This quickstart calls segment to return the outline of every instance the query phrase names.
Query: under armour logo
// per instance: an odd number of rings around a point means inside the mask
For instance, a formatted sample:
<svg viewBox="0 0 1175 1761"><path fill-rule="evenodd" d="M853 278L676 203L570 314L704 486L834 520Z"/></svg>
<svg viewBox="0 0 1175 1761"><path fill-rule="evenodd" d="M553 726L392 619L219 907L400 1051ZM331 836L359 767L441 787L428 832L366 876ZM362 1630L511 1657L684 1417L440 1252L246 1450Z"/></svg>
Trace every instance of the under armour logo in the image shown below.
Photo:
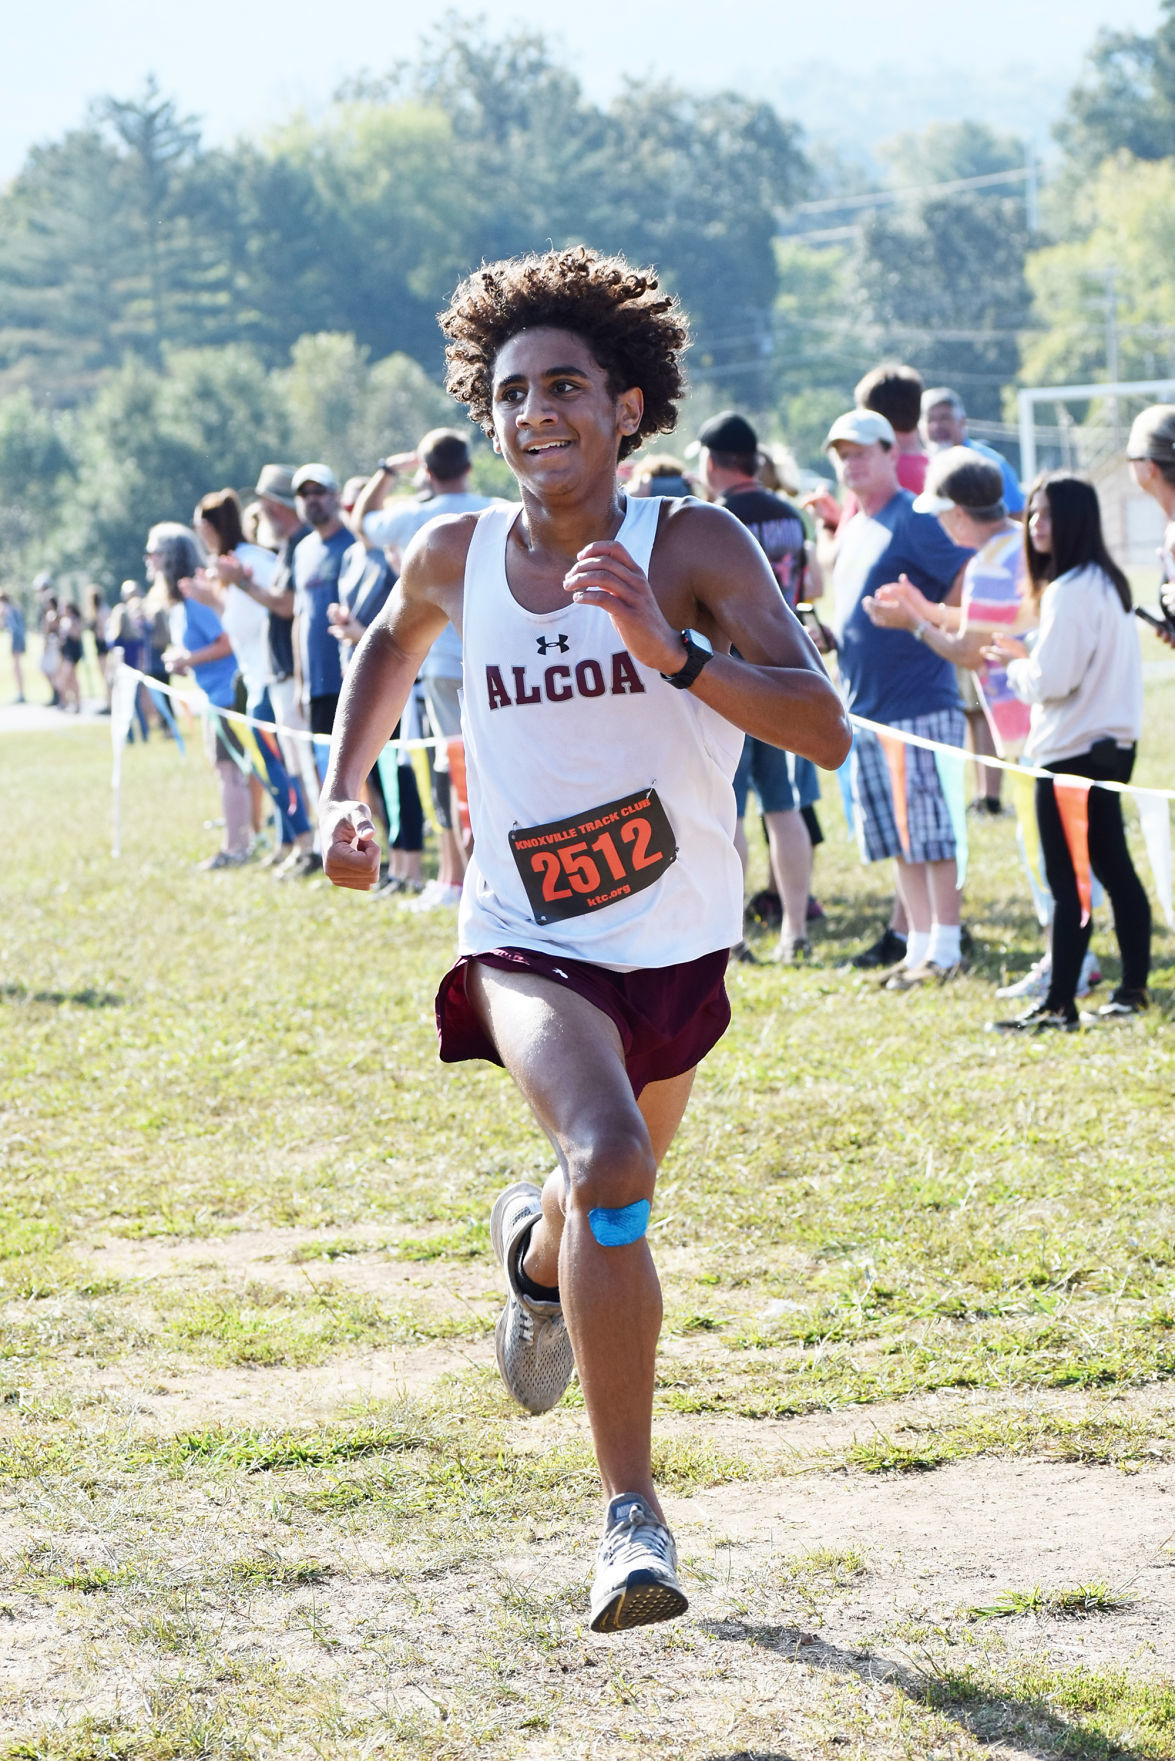
<svg viewBox="0 0 1175 1761"><path fill-rule="evenodd" d="M552 638L540 637L536 638L539 655L545 656L549 648L554 648L561 653L568 653L569 641L566 635L561 633L556 637Z"/></svg>

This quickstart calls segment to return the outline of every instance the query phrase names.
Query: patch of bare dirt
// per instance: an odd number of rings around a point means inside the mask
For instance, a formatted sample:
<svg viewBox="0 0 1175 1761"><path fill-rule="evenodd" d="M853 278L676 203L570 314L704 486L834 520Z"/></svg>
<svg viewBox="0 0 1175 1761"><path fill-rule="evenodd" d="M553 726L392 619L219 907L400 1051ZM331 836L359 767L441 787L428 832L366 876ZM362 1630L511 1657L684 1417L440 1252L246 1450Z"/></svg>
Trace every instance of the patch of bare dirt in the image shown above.
<svg viewBox="0 0 1175 1761"><path fill-rule="evenodd" d="M231 1670L278 1661L304 1685L340 1695L358 1717L419 1703L421 1694L456 1734L496 1715L505 1721L484 1752L536 1761L664 1755L679 1761L807 1761L844 1754L872 1761L933 1756L1018 1758L1057 1752L1032 1742L1012 1697L950 1712L948 1739L921 1748L917 1730L886 1723L895 1707L920 1701L929 1672L953 1662L1005 1663L1021 1654L1062 1667L1128 1666L1134 1677L1164 1679L1175 1665L1174 1477L1158 1467L1132 1475L1039 1462L979 1461L915 1477L818 1476L741 1485L668 1501L692 1608L675 1625L599 1640L585 1630L586 1591L597 1533L590 1521L568 1536L527 1541L516 1532L500 1552L471 1536L448 1554L411 1549L411 1536L268 1527L252 1507L198 1505L184 1486L152 1518L153 1551L173 1533L172 1582L193 1584L181 1607L194 1630L172 1661L143 1647L143 1598L134 1591L58 1598L54 1619L25 1601L0 1631L0 1676L11 1711L25 1727L65 1705L137 1710L133 1684L200 1669ZM1101 1579L1138 1596L1131 1608L1081 1621L1037 1616L969 1624L964 1612L1010 1589L1069 1586ZM321 1559L328 1574L312 1586L211 1588L226 1559L269 1554ZM839 1589L802 1564L815 1548L859 1550L864 1568ZM972 1717L988 1719L980 1746ZM291 1743L282 1761L311 1751Z"/></svg>
<svg viewBox="0 0 1175 1761"><path fill-rule="evenodd" d="M846 1647L885 1642L885 1634L908 1623L938 1625L975 1608L991 1606L1003 1592L1059 1589L1101 1583L1136 1599L1119 1612L1084 1619L1033 1615L992 1622L1004 1637L1038 1648L1043 1644L1060 1663L1098 1666L1133 1656L1148 1659L1155 1673L1175 1666L1175 1467L1125 1474L1116 1468L1075 1466L1048 1462L978 1459L919 1474L817 1474L769 1484L721 1488L667 1503L667 1511L685 1555L714 1568L728 1554L750 1563L823 1549L860 1549L867 1569L822 1610L821 1638Z"/></svg>
<svg viewBox="0 0 1175 1761"><path fill-rule="evenodd" d="M422 1292L448 1293L450 1300L478 1300L501 1288L498 1269L484 1258L468 1262L409 1261L396 1259L384 1248L392 1233L387 1226L360 1225L344 1230L256 1229L203 1238L149 1238L137 1241L114 1237L86 1248L86 1262L97 1274L146 1283L210 1273L227 1280L245 1279L290 1292L306 1292L311 1285L333 1284L348 1291L395 1299ZM300 1249L334 1239L365 1244L365 1252L316 1257L299 1262L295 1257Z"/></svg>

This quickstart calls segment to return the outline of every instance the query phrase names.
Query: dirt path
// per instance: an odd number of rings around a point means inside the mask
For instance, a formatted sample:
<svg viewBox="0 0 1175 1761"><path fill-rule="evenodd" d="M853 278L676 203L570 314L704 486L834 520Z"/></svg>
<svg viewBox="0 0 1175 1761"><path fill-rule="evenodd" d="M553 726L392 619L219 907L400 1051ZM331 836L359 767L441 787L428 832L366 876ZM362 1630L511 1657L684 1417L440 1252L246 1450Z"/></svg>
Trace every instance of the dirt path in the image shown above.
<svg viewBox="0 0 1175 1761"><path fill-rule="evenodd" d="M307 1705L330 1699L359 1727L381 1707L423 1724L404 1755L432 1755L428 1734L441 1706L454 1734L435 1753L547 1761L821 1761L1026 1760L1068 1754L1073 1725L1022 1686L1032 1671L1120 1671L1139 1684L1175 1676L1175 1462L1157 1459L1131 1471L1028 1456L965 1458L928 1473L829 1471L828 1463L856 1441L940 1432L986 1419L1125 1417L1170 1433L1169 1398L1157 1387L1115 1396L974 1392L778 1419L661 1414L656 1434L752 1464L757 1477L666 1500L692 1605L685 1621L606 1644L584 1633L585 1589L597 1538L595 1509L567 1523L507 1522L502 1543L491 1519L418 1549L409 1526L375 1511L327 1525L298 1505L295 1476L210 1489L195 1479L155 1480L151 1511L139 1510L129 1489L99 1508L86 1492L22 1482L0 1500L0 1550L9 1562L47 1562L5 1605L0 1623L0 1731L92 1715L136 1721L144 1679L169 1673L158 1635L189 1661L219 1657L218 1671L287 1670ZM450 1407L478 1412L498 1398L491 1338L344 1352L311 1367L206 1367L166 1352L58 1360L44 1391L73 1399L103 1429L164 1437L205 1427L307 1429L395 1399L441 1391ZM87 1269L131 1287L258 1284L289 1292L324 1286L437 1308L458 1300L489 1314L500 1299L493 1264L397 1260L388 1250L389 1228L345 1231L360 1250L338 1258L301 1256L331 1232L257 1229L201 1240L98 1241L84 1253ZM1002 1619L978 1615L1004 1597L1104 1585L1115 1607L1078 1620L1038 1610ZM534 1452L587 1441L585 1413L572 1401L540 1420L511 1419L508 1446ZM58 1588L72 1560L127 1560L151 1591L118 1584L96 1596ZM314 1580L240 1585L241 1559L313 1568ZM931 1714L934 1684L968 1668L981 1671L983 1691ZM709 1341L667 1338L667 1357L698 1360ZM368 1753L291 1745L281 1756ZM1133 1761L1160 1751L1127 1747L1111 1751Z"/></svg>

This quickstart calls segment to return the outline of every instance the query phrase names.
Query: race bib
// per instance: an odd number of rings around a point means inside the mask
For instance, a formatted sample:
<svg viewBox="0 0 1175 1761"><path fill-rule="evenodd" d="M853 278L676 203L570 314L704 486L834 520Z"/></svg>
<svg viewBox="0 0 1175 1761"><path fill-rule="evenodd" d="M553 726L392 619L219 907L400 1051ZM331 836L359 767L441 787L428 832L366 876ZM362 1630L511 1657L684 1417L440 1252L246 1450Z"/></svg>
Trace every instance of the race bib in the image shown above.
<svg viewBox="0 0 1175 1761"><path fill-rule="evenodd" d="M591 913L653 886L678 856L672 827L655 791L651 788L576 815L543 825L516 829L509 834L510 847L537 924L545 924Z"/></svg>

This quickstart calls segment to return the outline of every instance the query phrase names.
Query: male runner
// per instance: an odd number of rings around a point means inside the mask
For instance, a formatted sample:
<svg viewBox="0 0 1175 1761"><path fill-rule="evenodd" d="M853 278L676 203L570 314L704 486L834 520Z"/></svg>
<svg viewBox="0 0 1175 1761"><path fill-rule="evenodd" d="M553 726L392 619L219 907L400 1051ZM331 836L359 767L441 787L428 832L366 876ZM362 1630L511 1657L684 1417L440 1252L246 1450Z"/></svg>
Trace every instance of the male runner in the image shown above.
<svg viewBox="0 0 1175 1761"><path fill-rule="evenodd" d="M741 932L741 873L734 847L733 775L745 732L836 768L851 738L840 702L753 537L725 510L688 501L624 500L616 467L648 435L673 428L687 333L682 313L649 273L581 248L487 265L461 285L440 322L448 340L448 387L487 431L519 482L522 505L438 519L412 540L393 596L362 639L346 676L321 808L326 873L337 885L368 889L378 877L379 847L358 790L395 724L423 659L448 620L464 635L464 724L475 849L459 915L459 960L439 988L437 1014L443 1061L482 1056L505 1065L552 1142L559 1164L542 1188L519 1181L494 1202L490 1231L510 1292L497 1332L498 1364L510 1393L534 1413L554 1407L577 1367L608 1505L591 1597L592 1629L611 1632L683 1613L674 1547L650 1476L651 1415L662 1296L645 1235L657 1171L683 1115L696 1066L727 1026L726 953Z"/></svg>

